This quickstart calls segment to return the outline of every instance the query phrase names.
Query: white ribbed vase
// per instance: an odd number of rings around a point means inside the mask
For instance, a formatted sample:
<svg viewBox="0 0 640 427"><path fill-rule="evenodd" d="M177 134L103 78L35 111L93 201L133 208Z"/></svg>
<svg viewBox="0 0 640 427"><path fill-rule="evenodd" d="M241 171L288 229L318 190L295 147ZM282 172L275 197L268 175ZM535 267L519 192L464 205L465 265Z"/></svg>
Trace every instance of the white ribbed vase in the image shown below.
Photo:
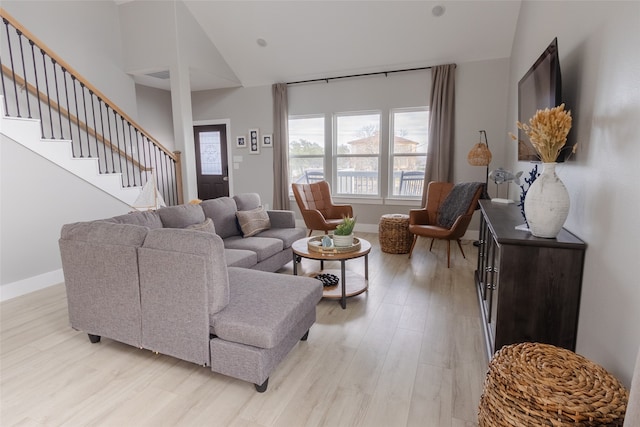
<svg viewBox="0 0 640 427"><path fill-rule="evenodd" d="M354 235L352 232L351 234L346 236L340 235L333 235L333 240L334 246L339 247L348 247L353 245L353 241Z"/></svg>
<svg viewBox="0 0 640 427"><path fill-rule="evenodd" d="M565 222L569 212L570 200L568 192L563 183L557 175L555 171L557 163L543 163L543 169L541 175L536 179L528 190L525 197L524 208L527 221L530 230L533 235L537 237L550 238L555 238L562 228Z"/></svg>

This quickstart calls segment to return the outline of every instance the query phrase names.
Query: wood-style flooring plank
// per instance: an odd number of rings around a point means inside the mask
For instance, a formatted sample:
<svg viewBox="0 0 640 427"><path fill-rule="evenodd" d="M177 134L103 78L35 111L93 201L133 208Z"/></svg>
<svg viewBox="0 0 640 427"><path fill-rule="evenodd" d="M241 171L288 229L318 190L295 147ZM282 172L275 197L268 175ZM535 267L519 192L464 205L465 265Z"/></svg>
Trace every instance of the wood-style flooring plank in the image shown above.
<svg viewBox="0 0 640 427"><path fill-rule="evenodd" d="M418 365L413 388L412 398L409 410L408 419L406 425L419 427L448 427L452 425L452 400L453 396L452 383L452 373L450 369L432 365L419 363Z"/></svg>
<svg viewBox="0 0 640 427"><path fill-rule="evenodd" d="M323 300L317 306L317 319L306 342L299 342L271 375L268 390L260 395L252 384L214 373L210 369L103 338L99 344L91 344L84 332L75 331L69 327L64 284L53 286L0 304L0 426L216 426L248 427L301 426L419 426L458 427L477 425L477 410L487 365L473 279L477 252L470 242L465 242L466 259L452 246L451 268L446 268L446 244L437 241L430 253L428 239L419 239L411 259L405 254L386 254L380 250L376 233L360 233L373 244L369 259L369 291L349 299L345 310L334 300ZM304 259L300 265L300 274L317 271L320 263ZM347 261L347 269L363 274L364 258ZM283 274L292 274L292 262L279 271ZM339 268L339 263L327 263L326 268Z"/></svg>

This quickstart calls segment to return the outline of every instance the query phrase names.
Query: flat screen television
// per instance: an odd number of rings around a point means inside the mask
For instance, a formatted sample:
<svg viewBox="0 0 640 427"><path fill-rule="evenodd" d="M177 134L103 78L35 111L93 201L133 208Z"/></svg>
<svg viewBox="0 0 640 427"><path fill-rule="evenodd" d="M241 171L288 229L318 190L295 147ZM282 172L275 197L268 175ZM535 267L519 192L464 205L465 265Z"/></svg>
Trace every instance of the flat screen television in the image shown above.
<svg viewBox="0 0 640 427"><path fill-rule="evenodd" d="M518 120L523 123L528 123L530 118L540 109L551 108L559 105L563 102L562 95L562 82L558 51L557 37L550 44L543 52L518 83ZM518 129L518 161L539 161L537 154L524 131ZM563 162L571 150L564 150L559 154L558 162ZM570 109L566 104L564 109Z"/></svg>

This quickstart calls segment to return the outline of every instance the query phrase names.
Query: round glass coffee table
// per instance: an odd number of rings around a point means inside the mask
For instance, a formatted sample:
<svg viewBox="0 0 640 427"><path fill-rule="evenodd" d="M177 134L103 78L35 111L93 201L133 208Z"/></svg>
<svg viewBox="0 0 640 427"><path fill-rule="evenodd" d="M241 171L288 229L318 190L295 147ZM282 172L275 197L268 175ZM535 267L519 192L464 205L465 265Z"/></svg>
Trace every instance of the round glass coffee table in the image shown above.
<svg viewBox="0 0 640 427"><path fill-rule="evenodd" d="M293 274L297 276L298 272L297 261L301 258L313 259L321 262L321 273L339 275L340 279L339 284L328 287L324 287L323 297L329 299L338 299L343 309L346 309L346 298L360 294L368 290L368 255L371 249L371 245L366 239L358 238L361 246L355 250L349 251L337 251L326 250L320 251L310 250L308 242L315 237L309 237L295 241L292 246L293 256ZM365 261L364 277L357 273L350 270L346 272L345 265L347 260L359 258L364 256ZM340 261L341 266L340 270L324 270L324 261ZM316 272L308 275L314 277L320 273Z"/></svg>

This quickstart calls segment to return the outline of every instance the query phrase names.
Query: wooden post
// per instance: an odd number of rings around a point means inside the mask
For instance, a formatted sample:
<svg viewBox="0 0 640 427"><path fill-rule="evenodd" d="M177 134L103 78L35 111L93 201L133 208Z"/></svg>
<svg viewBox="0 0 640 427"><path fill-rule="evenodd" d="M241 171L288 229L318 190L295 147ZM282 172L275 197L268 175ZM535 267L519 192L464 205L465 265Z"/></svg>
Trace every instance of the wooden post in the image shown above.
<svg viewBox="0 0 640 427"><path fill-rule="evenodd" d="M177 200L178 204L184 204L183 197L183 190L181 158L181 151L174 151L173 153L175 156L176 179L177 193Z"/></svg>

